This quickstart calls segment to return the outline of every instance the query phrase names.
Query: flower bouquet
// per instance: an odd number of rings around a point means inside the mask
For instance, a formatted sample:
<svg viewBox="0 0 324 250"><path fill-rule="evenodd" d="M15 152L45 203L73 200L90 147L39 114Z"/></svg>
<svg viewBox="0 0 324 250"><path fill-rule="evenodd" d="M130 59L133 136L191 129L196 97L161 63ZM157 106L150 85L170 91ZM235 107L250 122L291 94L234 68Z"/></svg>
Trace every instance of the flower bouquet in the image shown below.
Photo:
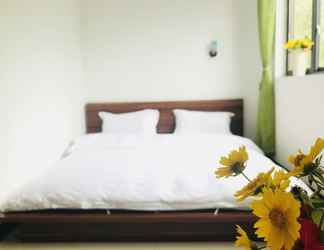
<svg viewBox="0 0 324 250"><path fill-rule="evenodd" d="M314 44L314 42L308 38L304 38L306 39L300 39L290 40L284 45L285 49L287 49L290 51L291 57L292 68L293 74L297 76L301 76L305 75L309 58L309 53L311 50Z"/></svg>
<svg viewBox="0 0 324 250"><path fill-rule="evenodd" d="M251 196L252 200L250 206L254 215L257 217L257 221L254 225L256 235L260 241L256 242L252 241L242 227L237 224L237 231L238 235L235 243L237 247L242 247L246 250L257 250L266 248L274 250L286 250L297 249L298 245L300 249L311 250L324 250L324 245L321 245L321 239L324 234L324 200L320 194L324 189L324 166L321 166L322 155L321 154L324 148L324 139L319 138L311 148L307 155L300 150L296 155L289 157L289 161L293 167L291 171L279 170L272 168L267 172L260 173L253 179L246 175L244 171L246 169L249 156L244 146L238 149L233 151L227 156L220 159L221 166L215 172L216 178L243 176L247 181L247 185L235 193L235 197L240 202ZM293 177L301 178L307 182L312 192L308 192L299 187L290 187L290 179Z"/></svg>

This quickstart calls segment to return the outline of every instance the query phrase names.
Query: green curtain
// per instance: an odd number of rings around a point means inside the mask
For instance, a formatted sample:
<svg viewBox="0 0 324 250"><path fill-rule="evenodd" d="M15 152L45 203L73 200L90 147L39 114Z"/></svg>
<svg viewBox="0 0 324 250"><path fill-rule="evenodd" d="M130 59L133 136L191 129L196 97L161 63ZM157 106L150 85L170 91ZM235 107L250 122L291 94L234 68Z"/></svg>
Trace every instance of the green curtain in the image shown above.
<svg viewBox="0 0 324 250"><path fill-rule="evenodd" d="M276 0L258 0L258 22L261 56L263 68L262 79L259 88L259 102L257 124L257 141L258 143L267 155L274 155L275 151L275 122L274 91L274 75L273 71L274 55L276 12Z"/></svg>

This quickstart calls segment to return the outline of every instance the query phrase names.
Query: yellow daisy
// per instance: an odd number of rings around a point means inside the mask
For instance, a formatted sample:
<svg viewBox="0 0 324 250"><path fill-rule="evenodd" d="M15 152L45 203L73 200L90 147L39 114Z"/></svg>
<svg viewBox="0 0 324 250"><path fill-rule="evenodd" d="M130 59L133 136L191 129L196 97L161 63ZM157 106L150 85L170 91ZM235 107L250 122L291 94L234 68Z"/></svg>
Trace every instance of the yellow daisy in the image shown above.
<svg viewBox="0 0 324 250"><path fill-rule="evenodd" d="M269 181L267 185L269 188L276 189L280 189L283 191L284 191L288 188L290 184L290 180L289 179L291 176L291 174L281 170L278 171L274 172L273 176L268 179Z"/></svg>
<svg viewBox="0 0 324 250"><path fill-rule="evenodd" d="M226 167L219 167L215 172L215 174L217 178L234 176L241 174L244 170L246 166L245 164L248 159L248 154L244 145L237 150L232 151L228 156L229 157L222 157L219 163Z"/></svg>
<svg viewBox="0 0 324 250"><path fill-rule="evenodd" d="M314 161L324 149L324 139L320 138L318 138L315 143L311 148L310 151L307 155L305 154L300 150L297 155L289 157L289 161L292 165L293 163L294 168L291 172L291 175L300 176L307 175L311 173L312 171L318 167L318 164L315 164Z"/></svg>
<svg viewBox="0 0 324 250"><path fill-rule="evenodd" d="M237 201L242 201L246 199L247 197L252 196L258 195L262 190L262 188L266 186L270 181L271 175L274 170L274 168L271 169L271 170L265 173L260 173L256 178L251 181L245 186L240 190L236 192L234 196L236 197Z"/></svg>
<svg viewBox="0 0 324 250"><path fill-rule="evenodd" d="M244 248L244 250L251 250L258 249L255 244L251 241L247 235L247 233L238 225L236 225L236 227L237 233L240 235L236 236L235 246Z"/></svg>
<svg viewBox="0 0 324 250"><path fill-rule="evenodd" d="M257 236L265 239L269 248L273 250L282 250L280 249L291 250L293 247L295 242L299 237L300 225L297 220L300 214L300 203L295 199L291 193L285 192L279 189L274 190L270 189L265 189L263 193L262 199L254 200L251 205L253 212L260 219L255 224L256 232Z"/></svg>

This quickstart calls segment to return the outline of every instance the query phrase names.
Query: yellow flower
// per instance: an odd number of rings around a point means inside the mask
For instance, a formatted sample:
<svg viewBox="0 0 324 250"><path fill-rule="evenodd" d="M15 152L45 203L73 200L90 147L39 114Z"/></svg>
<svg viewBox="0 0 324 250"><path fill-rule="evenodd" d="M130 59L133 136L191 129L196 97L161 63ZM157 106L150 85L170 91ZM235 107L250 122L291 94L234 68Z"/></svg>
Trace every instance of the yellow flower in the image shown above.
<svg viewBox="0 0 324 250"><path fill-rule="evenodd" d="M215 172L215 176L216 174L217 178L234 176L238 175L243 172L245 168L245 164L248 159L248 154L244 145L237 150L232 151L228 156L229 157L222 157L219 163L226 167L219 167Z"/></svg>
<svg viewBox="0 0 324 250"><path fill-rule="evenodd" d="M245 249L246 250L252 250L257 249L255 245L253 243L249 238L244 230L238 225L236 225L236 229L238 234L239 234L236 238L235 244L237 247L241 247Z"/></svg>
<svg viewBox="0 0 324 250"><path fill-rule="evenodd" d="M289 179L291 176L291 174L286 172L282 170L281 170L274 172L273 176L270 178L267 186L270 188L275 189L280 189L283 191L284 191L288 188L290 184L290 180Z"/></svg>
<svg viewBox="0 0 324 250"><path fill-rule="evenodd" d="M286 172L282 170L276 171L274 173L274 166L270 171L263 173L258 174L256 178L251 181L244 187L239 191L236 192L234 196L235 196L238 202L242 201L248 197L257 195L261 193L263 188L270 188L274 190L276 189L280 189L284 191L289 187L291 174Z"/></svg>
<svg viewBox="0 0 324 250"><path fill-rule="evenodd" d="M273 250L280 250L284 248L286 250L291 250L299 236L300 225L297 220L300 214L300 203L295 199L291 193L285 192L279 189L274 190L270 189L265 189L263 193L262 199L253 201L251 205L253 212L260 219L255 224L256 232L257 236L265 239L269 248Z"/></svg>
<svg viewBox="0 0 324 250"><path fill-rule="evenodd" d="M285 49L311 49L314 44L314 43L311 39L307 38L303 39L297 39L289 40L284 46Z"/></svg>
<svg viewBox="0 0 324 250"><path fill-rule="evenodd" d="M251 181L244 187L240 190L236 192L234 196L236 197L237 201L242 201L248 197L258 195L262 190L262 188L266 186L270 181L271 175L274 170L274 168L271 169L271 170L265 173L260 173L256 178Z"/></svg>
<svg viewBox="0 0 324 250"><path fill-rule="evenodd" d="M306 155L301 151L299 151L297 155L289 157L289 161L292 165L293 163L294 168L291 172L291 175L300 176L307 175L311 173L312 171L318 167L318 165L314 163L314 161L324 149L324 139L320 138L318 138L313 146L311 147L310 152Z"/></svg>

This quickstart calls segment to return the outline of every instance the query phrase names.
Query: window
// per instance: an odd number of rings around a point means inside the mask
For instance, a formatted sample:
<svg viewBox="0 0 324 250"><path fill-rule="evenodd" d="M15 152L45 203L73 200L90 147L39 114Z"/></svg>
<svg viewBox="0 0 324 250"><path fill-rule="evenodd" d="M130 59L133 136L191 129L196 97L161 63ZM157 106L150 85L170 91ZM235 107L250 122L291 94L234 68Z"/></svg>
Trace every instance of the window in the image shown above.
<svg viewBox="0 0 324 250"><path fill-rule="evenodd" d="M308 62L309 68L309 73L312 73L324 70L324 0L288 0L288 34L287 39L302 39L306 37L311 38L315 43L313 48L312 53L310 53ZM288 51L287 64L287 71L289 74L290 68L290 56ZM323 35L321 37L321 31Z"/></svg>

